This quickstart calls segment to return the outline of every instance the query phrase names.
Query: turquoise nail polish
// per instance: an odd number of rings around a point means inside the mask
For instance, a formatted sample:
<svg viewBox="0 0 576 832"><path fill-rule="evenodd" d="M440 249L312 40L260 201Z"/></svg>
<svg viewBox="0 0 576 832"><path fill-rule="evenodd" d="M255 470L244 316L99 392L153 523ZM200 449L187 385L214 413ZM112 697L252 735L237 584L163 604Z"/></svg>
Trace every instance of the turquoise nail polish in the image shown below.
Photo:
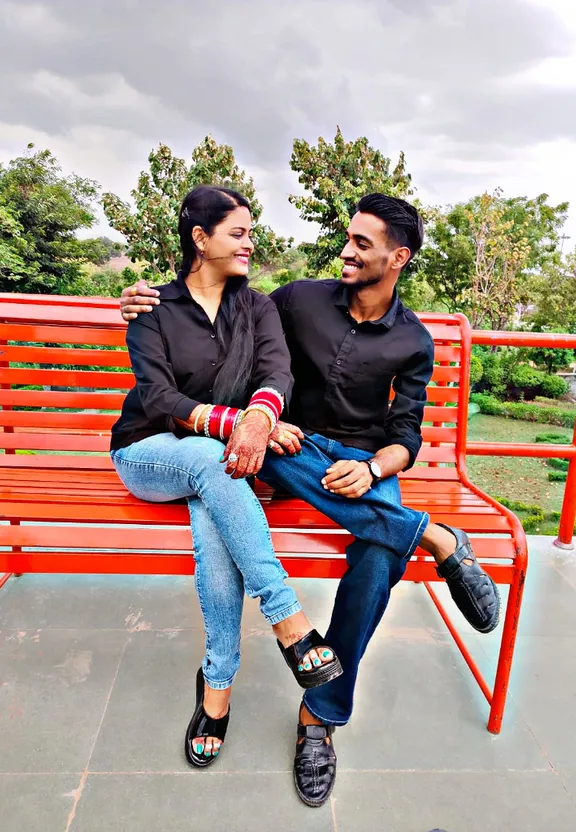
<svg viewBox="0 0 576 832"><path fill-rule="evenodd" d="M319 666L321 663L319 659L317 658L316 657L313 661L313 662L315 666Z"/></svg>
<svg viewBox="0 0 576 832"><path fill-rule="evenodd" d="M301 665L298 666L298 671L301 672L303 670L303 666Z"/></svg>
<svg viewBox="0 0 576 832"><path fill-rule="evenodd" d="M306 662L304 666L305 669L308 670L312 667L311 666L309 662Z"/></svg>
<svg viewBox="0 0 576 832"><path fill-rule="evenodd" d="M196 747L196 753L201 754L203 751L203 747L201 744L197 744Z"/></svg>
<svg viewBox="0 0 576 832"><path fill-rule="evenodd" d="M331 655L331 651L327 650L324 650L322 656L323 654L323 658L329 658Z"/></svg>
<svg viewBox="0 0 576 832"><path fill-rule="evenodd" d="M213 752L213 756L218 756L219 751L217 750Z"/></svg>
<svg viewBox="0 0 576 832"><path fill-rule="evenodd" d="M224 456L222 456L219 461L222 462L224 462L225 461Z"/></svg>

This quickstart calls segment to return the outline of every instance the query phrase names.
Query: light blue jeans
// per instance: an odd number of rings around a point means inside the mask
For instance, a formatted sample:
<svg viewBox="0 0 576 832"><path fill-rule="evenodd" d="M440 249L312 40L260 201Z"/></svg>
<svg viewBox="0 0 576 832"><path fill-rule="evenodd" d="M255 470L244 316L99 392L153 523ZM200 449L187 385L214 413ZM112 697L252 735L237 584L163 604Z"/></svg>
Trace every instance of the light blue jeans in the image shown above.
<svg viewBox="0 0 576 832"><path fill-rule="evenodd" d="M211 688L224 689L231 686L240 663L240 630L244 593L260 599L260 609L269 624L277 624L302 609L293 589L284 583L287 574L274 553L268 525L262 508L246 479L234 480L225 473L225 465L219 462L225 446L216 440L195 436L178 439L171 433L163 433L145 439L111 453L112 461L121 480L133 495L149 502L165 502L186 497L189 507L196 565L195 582L206 631L206 652L203 662L204 677Z"/></svg>

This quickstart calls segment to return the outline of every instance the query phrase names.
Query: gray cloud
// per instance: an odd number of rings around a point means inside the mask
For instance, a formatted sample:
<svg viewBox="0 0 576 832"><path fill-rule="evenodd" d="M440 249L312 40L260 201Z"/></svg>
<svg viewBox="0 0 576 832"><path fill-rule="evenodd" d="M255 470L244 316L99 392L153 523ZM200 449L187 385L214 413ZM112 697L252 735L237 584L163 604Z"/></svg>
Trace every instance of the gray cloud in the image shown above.
<svg viewBox="0 0 576 832"><path fill-rule="evenodd" d="M405 147L423 148L439 141L438 158L450 153L455 161L507 161L516 151L545 141L576 140L575 87L551 89L522 79L522 75L545 60L575 54L573 38L550 11L522 0L358 0L354 3L335 0L213 0L209 3L174 0L101 0L97 3L79 3L75 0L0 0L0 59L3 64L0 121L67 142L80 131L118 131L133 138L124 147L152 146L162 139L184 154L208 131L233 145L242 163L257 167L272 201L273 186L284 196L294 185L287 165L293 137L332 136L338 123L349 138L364 134L385 150L392 135ZM435 171L424 166L421 173L426 182L434 181ZM452 175L440 166L435 175L451 183ZM439 178L431 189L443 191Z"/></svg>

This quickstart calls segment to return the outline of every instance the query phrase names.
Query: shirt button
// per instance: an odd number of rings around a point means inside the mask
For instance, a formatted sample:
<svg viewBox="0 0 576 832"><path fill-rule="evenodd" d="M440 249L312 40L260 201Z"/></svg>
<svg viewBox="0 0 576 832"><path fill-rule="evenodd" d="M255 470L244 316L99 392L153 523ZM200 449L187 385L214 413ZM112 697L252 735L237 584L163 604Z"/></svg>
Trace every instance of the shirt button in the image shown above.
<svg viewBox="0 0 576 832"><path fill-rule="evenodd" d="M214 334L215 333L211 334L211 338L213 339L217 336Z"/></svg>
<svg viewBox="0 0 576 832"><path fill-rule="evenodd" d="M211 364L212 366L216 366L216 362L214 361L212 361Z"/></svg>
<svg viewBox="0 0 576 832"><path fill-rule="evenodd" d="M355 329L351 329L351 331L350 331L352 335L355 335L356 334L356 330Z"/></svg>
<svg viewBox="0 0 576 832"><path fill-rule="evenodd" d="M341 360L337 360L336 363L337 365L341 365L342 361Z"/></svg>
<svg viewBox="0 0 576 832"><path fill-rule="evenodd" d="M208 391L211 395L213 393L213 389L211 389Z"/></svg>

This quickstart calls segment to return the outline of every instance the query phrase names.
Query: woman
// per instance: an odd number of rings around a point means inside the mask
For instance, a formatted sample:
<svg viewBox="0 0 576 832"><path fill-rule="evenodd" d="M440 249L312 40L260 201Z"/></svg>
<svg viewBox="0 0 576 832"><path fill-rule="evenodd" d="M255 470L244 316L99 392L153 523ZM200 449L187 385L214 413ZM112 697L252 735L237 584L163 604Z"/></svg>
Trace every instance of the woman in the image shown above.
<svg viewBox="0 0 576 832"><path fill-rule="evenodd" d="M301 687L315 687L341 675L340 662L307 620L292 588L283 583L286 573L275 555L264 513L246 478L260 471L268 444L278 437L275 428L291 385L290 360L276 307L270 299L249 289L247 275L252 250L250 205L240 194L222 187L197 187L186 196L180 210L179 231L183 260L177 279L159 289L162 303L149 314L130 321L126 339L137 384L126 398L121 416L112 429L111 456L121 480L136 497L156 503L186 497L189 506L196 561L195 581L206 632L206 653L197 677L197 707L186 733L185 750L188 761L198 767L211 764L218 754L227 730L231 687L240 662L240 627L244 592L260 599L260 609L277 636L279 646Z"/></svg>

